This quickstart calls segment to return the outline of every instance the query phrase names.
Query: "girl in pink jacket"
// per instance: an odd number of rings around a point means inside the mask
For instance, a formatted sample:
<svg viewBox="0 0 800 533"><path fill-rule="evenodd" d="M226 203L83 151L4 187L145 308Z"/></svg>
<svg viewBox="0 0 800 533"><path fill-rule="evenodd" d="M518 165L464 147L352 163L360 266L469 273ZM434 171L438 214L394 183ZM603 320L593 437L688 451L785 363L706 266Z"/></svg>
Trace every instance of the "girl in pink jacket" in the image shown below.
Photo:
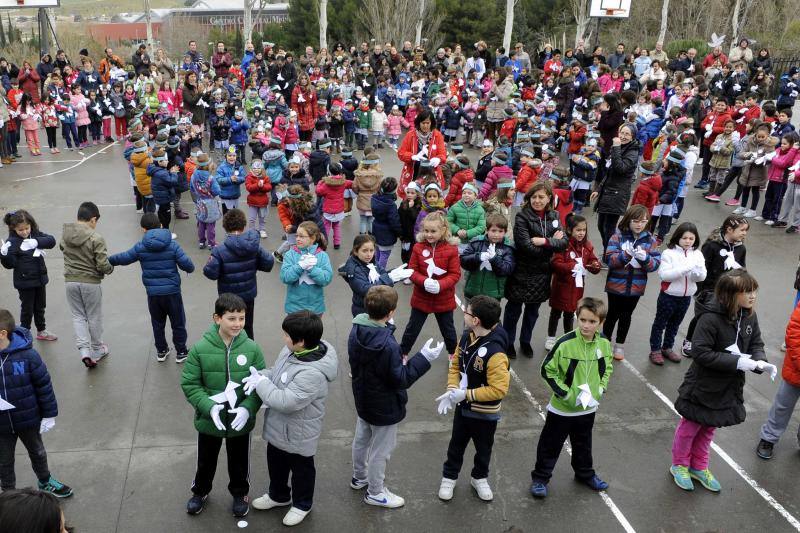
<svg viewBox="0 0 800 533"><path fill-rule="evenodd" d="M340 225L345 216L345 204L344 199L345 191L352 188L352 181L345 179L341 165L332 162L329 166L330 175L323 177L316 186L316 193L318 197L323 199L323 220L327 239L332 229L333 237L334 249L339 249L341 242L341 230Z"/></svg>
<svg viewBox="0 0 800 533"><path fill-rule="evenodd" d="M398 106L394 105L391 110L389 115L387 118L387 135L390 146L397 151L399 144L399 139L402 133L402 127L408 127L408 124L404 118Z"/></svg>
<svg viewBox="0 0 800 533"><path fill-rule="evenodd" d="M168 81L162 81L160 88L157 94L159 104L167 103L167 109L170 116L175 116L176 107L175 106L175 94L170 85Z"/></svg>
<svg viewBox="0 0 800 533"><path fill-rule="evenodd" d="M78 128L79 149L88 146L88 127L91 121L87 107L89 100L81 92L81 87L73 84L70 102L72 107L76 114L76 125Z"/></svg>
<svg viewBox="0 0 800 533"><path fill-rule="evenodd" d="M787 187L786 170L794 164L799 152L798 145L800 138L796 132L791 132L782 136L779 147L773 152L767 155L771 160L768 171L768 184L765 196L765 203L760 217L756 217L757 220L763 220L768 225L774 225L778 218L782 202Z"/></svg>
<svg viewBox="0 0 800 533"><path fill-rule="evenodd" d="M22 97L18 106L21 122L21 126L24 132L27 144L30 151L33 156L39 156L41 155L38 131L41 121L41 114L39 105L34 103L29 93L23 93Z"/></svg>

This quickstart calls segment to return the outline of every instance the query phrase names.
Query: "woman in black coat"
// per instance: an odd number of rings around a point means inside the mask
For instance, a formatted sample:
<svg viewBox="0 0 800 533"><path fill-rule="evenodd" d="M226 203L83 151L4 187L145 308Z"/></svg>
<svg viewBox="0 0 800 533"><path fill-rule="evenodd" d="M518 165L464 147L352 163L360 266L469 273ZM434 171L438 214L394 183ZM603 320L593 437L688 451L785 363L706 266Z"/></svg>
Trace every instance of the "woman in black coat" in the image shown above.
<svg viewBox="0 0 800 533"><path fill-rule="evenodd" d="M524 205L515 218L513 233L515 248L516 267L508 279L505 289L505 295L508 300L505 310L503 326L509 338L507 355L512 358L517 357L514 345L517 323L522 314L523 318L520 334L520 348L525 357L533 357L533 349L530 343L532 334L538 315L539 305L550 298L551 274L550 261L554 253L565 249L568 242L557 211L553 210L553 193L549 182L537 180L524 196Z"/></svg>

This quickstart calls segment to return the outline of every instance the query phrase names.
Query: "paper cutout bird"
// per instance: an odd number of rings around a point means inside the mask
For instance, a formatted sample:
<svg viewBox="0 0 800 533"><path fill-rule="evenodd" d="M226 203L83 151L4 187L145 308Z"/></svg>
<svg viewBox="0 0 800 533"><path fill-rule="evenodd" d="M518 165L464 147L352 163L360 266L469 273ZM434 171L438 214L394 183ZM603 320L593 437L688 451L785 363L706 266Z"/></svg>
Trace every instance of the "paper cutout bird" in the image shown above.
<svg viewBox="0 0 800 533"><path fill-rule="evenodd" d="M237 395L235 391L236 388L240 387L240 384L230 381L229 381L226 386L225 390L222 392L209 397L210 399L218 404L228 403L231 409L234 409L236 407L237 399Z"/></svg>

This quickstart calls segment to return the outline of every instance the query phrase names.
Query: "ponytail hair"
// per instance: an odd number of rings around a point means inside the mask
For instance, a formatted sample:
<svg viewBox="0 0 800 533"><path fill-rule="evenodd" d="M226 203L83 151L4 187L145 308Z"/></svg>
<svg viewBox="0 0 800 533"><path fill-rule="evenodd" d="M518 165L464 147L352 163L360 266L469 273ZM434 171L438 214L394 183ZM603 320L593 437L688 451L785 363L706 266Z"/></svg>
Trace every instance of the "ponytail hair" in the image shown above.
<svg viewBox="0 0 800 533"><path fill-rule="evenodd" d="M31 234L38 233L39 231L38 225L30 213L25 210L21 209L19 210L10 212L5 214L3 221L9 228L9 235L11 235L16 227L21 224L29 224L31 229Z"/></svg>

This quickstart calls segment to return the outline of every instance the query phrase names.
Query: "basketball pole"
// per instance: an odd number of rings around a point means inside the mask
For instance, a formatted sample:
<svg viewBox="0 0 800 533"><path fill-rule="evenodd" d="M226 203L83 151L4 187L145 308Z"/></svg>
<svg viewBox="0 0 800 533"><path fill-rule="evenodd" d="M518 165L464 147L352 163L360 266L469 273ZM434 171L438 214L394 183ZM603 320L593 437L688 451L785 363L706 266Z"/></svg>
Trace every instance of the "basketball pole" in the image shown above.
<svg viewBox="0 0 800 533"><path fill-rule="evenodd" d="M40 58L46 54L50 54L50 41L49 43L50 30L46 10L46 8L39 8L37 16L39 37L40 42L39 44L40 52L39 56Z"/></svg>
<svg viewBox="0 0 800 533"><path fill-rule="evenodd" d="M594 39L593 48L594 50L598 46L600 35L601 22L604 17L596 17L596 23Z"/></svg>

